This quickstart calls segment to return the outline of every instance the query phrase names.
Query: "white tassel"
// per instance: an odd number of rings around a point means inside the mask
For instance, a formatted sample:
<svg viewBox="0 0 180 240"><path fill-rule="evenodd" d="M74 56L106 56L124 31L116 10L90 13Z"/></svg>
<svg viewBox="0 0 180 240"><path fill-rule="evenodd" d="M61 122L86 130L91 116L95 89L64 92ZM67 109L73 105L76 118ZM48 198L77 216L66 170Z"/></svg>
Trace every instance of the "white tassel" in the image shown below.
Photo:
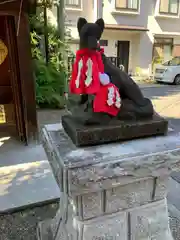
<svg viewBox="0 0 180 240"><path fill-rule="evenodd" d="M78 64L78 74L75 82L76 86L76 88L79 88L80 84L80 80L81 72L83 66L83 62L82 59L81 59Z"/></svg>
<svg viewBox="0 0 180 240"><path fill-rule="evenodd" d="M108 96L107 103L110 107L111 106L114 104L114 98L115 94L114 87L109 87L108 90Z"/></svg>
<svg viewBox="0 0 180 240"><path fill-rule="evenodd" d="M121 104L121 100L119 92L116 90L116 100L115 104L116 108L119 108L120 110Z"/></svg>
<svg viewBox="0 0 180 240"><path fill-rule="evenodd" d="M108 95L107 104L110 106L115 105L117 109L118 107L118 110L121 106L121 100L119 92L112 86L113 87L109 87L108 90ZM114 97L116 97L116 101L114 101Z"/></svg>
<svg viewBox="0 0 180 240"><path fill-rule="evenodd" d="M92 69L93 63L91 59L89 58L87 61L86 65L87 65L86 77L85 84L87 87L92 83Z"/></svg>

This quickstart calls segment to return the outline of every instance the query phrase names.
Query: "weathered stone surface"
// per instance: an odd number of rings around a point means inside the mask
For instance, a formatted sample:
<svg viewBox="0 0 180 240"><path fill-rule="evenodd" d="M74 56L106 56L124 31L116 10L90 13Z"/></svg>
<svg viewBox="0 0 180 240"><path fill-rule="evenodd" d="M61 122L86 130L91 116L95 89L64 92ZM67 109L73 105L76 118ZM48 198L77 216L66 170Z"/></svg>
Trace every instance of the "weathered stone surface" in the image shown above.
<svg viewBox="0 0 180 240"><path fill-rule="evenodd" d="M78 149L72 142L64 131L61 124L57 125L46 126L43 130L42 140L54 173L57 175L57 181L63 192L65 202L61 201L61 206L56 216L51 222L50 230L54 238L57 232L57 240L63 239L88 240L106 240L116 238L120 240L172 240L168 224L168 220L167 205L165 200L167 187L166 181L168 176L172 170L179 168L180 164L180 135L169 135L166 137L161 137L137 140L122 143L82 148Z"/></svg>
<svg viewBox="0 0 180 240"><path fill-rule="evenodd" d="M147 203L152 201L153 185L154 181L152 177L148 179L143 179L139 181L129 184L111 189L106 191L106 212L109 213L131 208L135 207L140 206Z"/></svg>
<svg viewBox="0 0 180 240"><path fill-rule="evenodd" d="M166 175L167 176L158 177L156 180L155 193L154 200L159 200L163 199L167 196L167 192L168 184L169 177Z"/></svg>
<svg viewBox="0 0 180 240"><path fill-rule="evenodd" d="M38 224L37 231L37 240L53 240L53 235L50 227L51 223L51 219L47 220L43 222L41 222Z"/></svg>
<svg viewBox="0 0 180 240"><path fill-rule="evenodd" d="M163 135L167 133L168 125L168 121L156 114L150 119L125 121L121 120L113 120L109 123L102 125L94 125L86 126L82 123L74 118L70 115L62 116L62 124L66 132L76 146L84 146L102 144L106 143L132 139L137 138L158 135Z"/></svg>
<svg viewBox="0 0 180 240"><path fill-rule="evenodd" d="M76 195L80 195L83 193L95 192L103 189L110 188L112 185L117 186L122 184L120 183L127 180L128 176L139 178L150 176L156 177L169 174L171 171L179 168L180 142L180 135L170 134L165 137L160 137L144 139L141 139L125 142L121 144L116 143L85 148L77 148L68 137L64 131L61 124L46 126L43 132L43 140L46 151L55 151L54 160L49 157L49 161L56 161L59 165L68 171L68 179L66 183L69 194ZM53 172L57 170L54 168Z"/></svg>
<svg viewBox="0 0 180 240"><path fill-rule="evenodd" d="M70 203L69 205L68 199L66 194L62 194L61 200L60 201L60 205L55 217L51 220L50 227L51 233L52 231L53 238L52 240L56 239L59 240L75 239L78 240L79 234L79 229L77 229L75 225L76 218L75 220L75 215L73 209L73 207Z"/></svg>
<svg viewBox="0 0 180 240"><path fill-rule="evenodd" d="M180 210L180 184L175 181L174 179L170 178L168 184L169 189L170 189L172 190L168 192L167 198L170 203L178 209L179 212Z"/></svg>
<svg viewBox="0 0 180 240"><path fill-rule="evenodd" d="M156 240L173 240L169 227L168 218L168 213L166 200L162 200L155 203L152 203L136 209L133 209L130 213L131 236L131 240L149 240L147 239Z"/></svg>
<svg viewBox="0 0 180 240"><path fill-rule="evenodd" d="M120 240L128 240L128 222L127 213L123 212L110 216L103 217L101 218L97 218L96 220L88 222L84 224L83 225L83 234L82 239L87 240L115 240L113 239Z"/></svg>
<svg viewBox="0 0 180 240"><path fill-rule="evenodd" d="M82 197L82 209L83 219L87 219L103 215L103 193L102 191L100 192L92 193L88 194L84 194Z"/></svg>

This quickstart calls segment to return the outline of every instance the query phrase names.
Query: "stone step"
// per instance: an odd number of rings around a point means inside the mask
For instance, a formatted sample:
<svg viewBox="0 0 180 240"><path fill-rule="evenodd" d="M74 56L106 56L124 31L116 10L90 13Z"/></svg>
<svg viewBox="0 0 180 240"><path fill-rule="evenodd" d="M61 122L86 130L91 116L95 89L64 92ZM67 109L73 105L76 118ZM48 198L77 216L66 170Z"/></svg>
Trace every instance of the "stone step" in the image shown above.
<svg viewBox="0 0 180 240"><path fill-rule="evenodd" d="M0 213L7 213L19 211L25 209L43 205L53 203L58 201L60 197L60 193L53 175L48 161L44 150L40 144L31 144L26 147L11 139L3 141L4 140L0 139L1 146L0 149Z"/></svg>

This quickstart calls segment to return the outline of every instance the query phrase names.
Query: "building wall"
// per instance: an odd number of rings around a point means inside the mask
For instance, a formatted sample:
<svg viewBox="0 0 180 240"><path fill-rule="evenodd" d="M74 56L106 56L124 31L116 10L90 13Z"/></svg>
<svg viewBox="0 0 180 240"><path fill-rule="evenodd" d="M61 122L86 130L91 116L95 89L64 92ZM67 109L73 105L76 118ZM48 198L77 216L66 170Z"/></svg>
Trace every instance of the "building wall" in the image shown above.
<svg viewBox="0 0 180 240"><path fill-rule="evenodd" d="M81 7L77 9L78 8L66 8L66 22L68 26L68 27L71 31L72 38L75 39L79 39L79 37L77 29L77 22L79 17L83 17L87 19L87 21L92 22L93 22L94 18L94 10L93 1L81 0Z"/></svg>
<svg viewBox="0 0 180 240"><path fill-rule="evenodd" d="M148 20L148 27L153 34L160 34L171 35L175 35L180 36L180 31L179 27L180 23L180 14L176 15L168 15L160 14L159 12L159 8L160 0L155 0L157 1L150 0L155 4L151 4L154 9L151 15L149 15Z"/></svg>
<svg viewBox="0 0 180 240"><path fill-rule="evenodd" d="M136 68L137 65L138 67L138 62L139 58L138 57L137 50L139 47L140 34L138 33L134 33L130 32L122 31L105 30L103 34L101 39L108 40L108 46L103 46L106 56L113 57L117 57L117 41L130 41L129 63L129 71L131 72L135 72ZM77 43L72 43L70 47L71 47L71 49L74 53L78 50L79 46Z"/></svg>
<svg viewBox="0 0 180 240"><path fill-rule="evenodd" d="M130 41L129 61L129 70L130 72L134 72L135 70L137 61L138 61L136 52L137 50L140 34L138 33L123 31L113 30L105 30L103 34L101 39L108 40L108 46L106 46L104 47L105 53L107 56L112 57L116 57L117 55L117 41Z"/></svg>
<svg viewBox="0 0 180 240"><path fill-rule="evenodd" d="M115 0L104 0L103 16L106 23L109 24L118 24L130 26L141 26L149 29L150 32L154 34L158 34L179 35L180 37L180 13L176 16L160 14L159 12L159 8L160 0L150 0L146 1L140 0L140 7L138 12L126 11L119 11L115 10Z"/></svg>
<svg viewBox="0 0 180 240"><path fill-rule="evenodd" d="M148 24L148 15L150 14L151 6L151 1L154 1L152 0L140 0L140 6L138 11L137 12L127 11L121 10L123 11L116 10L115 5L115 0L104 0L103 16L106 23L109 24L118 24L132 26L142 26L146 28Z"/></svg>
<svg viewBox="0 0 180 240"><path fill-rule="evenodd" d="M125 11L117 11L115 8L115 0L104 0L104 6L103 13L104 19L107 24L111 24L131 26L137 26L144 27L150 30L147 32L143 32L139 34L140 38L133 39L131 43L130 66L133 70L136 68L134 65L141 68L143 74L148 74L151 72L151 68L153 52L154 38L157 37L169 38L173 38L174 42L174 45L179 45L180 41L180 18L179 14L176 16L160 14L159 9L160 0L150 0L146 1L140 0L140 6L137 12ZM119 37L120 33L115 36ZM136 44L136 48L132 46ZM135 49L134 53L132 49Z"/></svg>
<svg viewBox="0 0 180 240"><path fill-rule="evenodd" d="M136 67L140 67L144 73L149 73L151 68L152 58L154 39L156 37L165 37L163 38L172 37L174 40L174 44L180 45L180 16L164 15L159 13L159 6L160 0L140 0L139 8L137 12L127 11L120 11L116 10L115 5L115 0L104 0L104 5L102 8L102 3L99 1L91 0L81 0L81 7L77 8L66 8L66 13L67 17L66 22L71 31L72 38L77 39L79 38L76 26L79 17L85 17L89 21L94 23L95 19L102 16L106 24L122 25L131 26L144 27L150 30L147 32L136 32L117 30L116 31L110 30L105 30L102 39L108 40L108 45L105 49L105 53L109 56L117 56L117 49L115 45L117 40L126 40L130 41L130 45L129 68L130 71L135 71ZM78 48L78 44L72 44L72 48L74 52ZM98 6L95 5L95 2L98 2ZM99 11L96 11L98 7ZM52 15L56 15L52 13Z"/></svg>

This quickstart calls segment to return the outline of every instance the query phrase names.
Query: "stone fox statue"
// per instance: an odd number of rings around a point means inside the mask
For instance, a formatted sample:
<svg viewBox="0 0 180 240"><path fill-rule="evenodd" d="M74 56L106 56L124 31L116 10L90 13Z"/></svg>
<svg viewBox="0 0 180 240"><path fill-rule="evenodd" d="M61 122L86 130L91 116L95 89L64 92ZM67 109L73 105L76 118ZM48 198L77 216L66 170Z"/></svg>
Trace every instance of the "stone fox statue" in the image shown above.
<svg viewBox="0 0 180 240"><path fill-rule="evenodd" d="M80 49L87 49L101 52L101 56L104 67L104 71L109 77L111 83L116 86L119 91L121 98L121 107L119 112L117 116L118 119L132 119L151 118L153 114L153 106L150 100L144 97L139 87L128 74L112 64L110 60L105 56L98 43L105 28L105 24L103 19L99 19L94 23L88 23L85 18L79 18L77 25L78 30L80 39ZM80 105L84 104L89 101L89 94L82 94L81 99L79 103Z"/></svg>

